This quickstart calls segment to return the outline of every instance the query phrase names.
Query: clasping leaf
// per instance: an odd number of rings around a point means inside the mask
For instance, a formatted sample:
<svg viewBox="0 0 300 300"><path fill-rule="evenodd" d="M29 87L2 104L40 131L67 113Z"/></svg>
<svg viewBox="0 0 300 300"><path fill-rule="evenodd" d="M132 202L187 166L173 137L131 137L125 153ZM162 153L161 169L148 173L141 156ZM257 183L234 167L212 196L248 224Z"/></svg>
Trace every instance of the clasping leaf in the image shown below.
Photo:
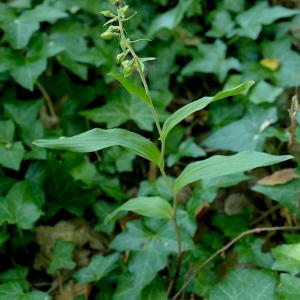
<svg viewBox="0 0 300 300"><path fill-rule="evenodd" d="M86 132L69 138L49 139L38 140L34 142L34 144L41 147L59 150L65 150L75 152L92 152L113 146L121 146L133 152L138 155L151 161L158 165L160 158L160 152L155 144L142 136L124 129L104 129L96 128Z"/></svg>
<svg viewBox="0 0 300 300"><path fill-rule="evenodd" d="M240 94L253 85L255 81L249 81L242 84L232 89L219 92L215 96L211 97L204 97L191 103L186 105L178 110L167 119L164 124L162 130L161 139L166 139L170 131L178 124L192 114L204 108L209 104L215 101L232 96Z"/></svg>
<svg viewBox="0 0 300 300"><path fill-rule="evenodd" d="M205 179L217 177L246 171L259 167L266 166L285 161L290 159L294 157L289 155L277 156L264 153L257 152L251 151L244 151L237 154L230 156L225 156L217 155L205 160L200 161L189 164L182 172L175 182L175 192L177 192L184 187L189 184L201 179Z"/></svg>

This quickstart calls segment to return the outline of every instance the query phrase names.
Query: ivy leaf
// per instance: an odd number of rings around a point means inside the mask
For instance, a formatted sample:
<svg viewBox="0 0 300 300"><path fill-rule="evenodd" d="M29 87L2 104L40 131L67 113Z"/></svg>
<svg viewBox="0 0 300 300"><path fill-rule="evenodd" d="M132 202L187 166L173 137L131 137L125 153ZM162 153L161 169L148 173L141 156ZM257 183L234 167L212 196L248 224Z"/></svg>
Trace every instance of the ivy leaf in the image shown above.
<svg viewBox="0 0 300 300"><path fill-rule="evenodd" d="M59 63L75 74L83 80L87 80L88 74L88 66L77 62L76 61L67 51L62 51L64 52L59 53L56 57Z"/></svg>
<svg viewBox="0 0 300 300"><path fill-rule="evenodd" d="M280 282L277 288L277 292L280 300L294 300L300 298L300 278L293 276L289 274L282 273L281 275L280 273Z"/></svg>
<svg viewBox="0 0 300 300"><path fill-rule="evenodd" d="M272 269L275 270L281 271L288 272L294 275L295 275L299 272L300 268L300 243L295 243L297 244L287 244L278 246L272 249L272 254L275 260L275 261L272 266Z"/></svg>
<svg viewBox="0 0 300 300"><path fill-rule="evenodd" d="M110 101L105 105L99 108L96 108L91 110L83 111L81 115L92 121L96 123L106 123L109 128L118 127L126 122L131 121L135 122L140 128L148 131L152 131L153 127L153 122L149 107L144 104L133 97L128 98L120 97L120 98Z"/></svg>
<svg viewBox="0 0 300 300"><path fill-rule="evenodd" d="M0 143L3 144L11 143L13 141L15 132L15 125L12 121L8 120L10 121L0 121Z"/></svg>
<svg viewBox="0 0 300 300"><path fill-rule="evenodd" d="M237 184L250 178L242 173L237 173L229 175L222 176L215 178L205 179L201 180L200 187L196 186L193 191L193 195L190 198L188 204L188 210L194 212L202 205L206 203L212 203L218 195L218 190L221 188L225 188L237 185Z"/></svg>
<svg viewBox="0 0 300 300"><path fill-rule="evenodd" d="M76 267L76 263L72 259L75 248L75 246L73 242L62 240L61 241L60 239L55 241L52 260L51 261L48 267L47 272L51 274L54 274L57 270L62 269L72 270Z"/></svg>
<svg viewBox="0 0 300 300"><path fill-rule="evenodd" d="M244 239L235 247L235 251L238 253L238 257L239 263L244 264L254 264L261 267L269 269L271 268L273 261L273 259L270 253L262 251L262 247L265 241L262 239L250 237L246 239Z"/></svg>
<svg viewBox="0 0 300 300"><path fill-rule="evenodd" d="M126 211L131 211L144 216L161 219L171 219L173 212L171 205L164 199L159 197L138 197L129 200L117 209L111 214L106 217L105 223L110 222L119 212Z"/></svg>
<svg viewBox="0 0 300 300"><path fill-rule="evenodd" d="M8 3L9 8L10 7L15 8L30 8L32 5L32 0L13 0Z"/></svg>
<svg viewBox="0 0 300 300"><path fill-rule="evenodd" d="M82 284L94 282L98 282L100 280L118 266L116 264L119 259L119 253L115 253L107 256L98 255L94 256L88 266L79 270L79 271L74 274L74 278L79 282Z"/></svg>
<svg viewBox="0 0 300 300"><path fill-rule="evenodd" d="M29 20L34 20L40 22L48 22L53 23L60 19L64 18L68 16L68 14L62 10L57 8L58 7L51 6L46 3L44 3L34 7L34 9L27 11L22 15L24 19Z"/></svg>
<svg viewBox="0 0 300 300"><path fill-rule="evenodd" d="M172 194L170 190L166 184L163 178L161 176L154 180L155 181L151 181L145 180L140 182L139 190L138 192L138 196L156 196L158 195L163 198L168 200L172 199ZM174 180L172 177L168 177L169 181L173 184Z"/></svg>
<svg viewBox="0 0 300 300"><path fill-rule="evenodd" d="M184 157L192 157L194 158L199 157L207 155L206 154L203 149L196 144L193 140L192 138L189 138L183 142L179 145L179 148L176 153L172 154L169 155L167 159L167 163L169 167L173 166L174 164Z"/></svg>
<svg viewBox="0 0 300 300"><path fill-rule="evenodd" d="M227 46L220 40L216 40L215 44L205 44L200 46L200 51L197 57L193 58L191 62L190 62L183 68L182 73L183 76L190 76L198 72L207 73L211 73L216 74L220 82L224 81L227 75L230 70L240 70L240 64L238 60L233 57L226 58L226 52Z"/></svg>
<svg viewBox="0 0 300 300"><path fill-rule="evenodd" d="M249 98L250 101L255 104L268 103L273 103L279 95L283 92L284 88L274 86L265 81L260 81L252 90L250 95Z"/></svg>
<svg viewBox="0 0 300 300"><path fill-rule="evenodd" d="M168 300L167 294L165 290L166 290L166 287L161 283L162 279L158 280L156 280L144 289L142 293L141 300L154 300L152 299L159 300Z"/></svg>
<svg viewBox="0 0 300 300"><path fill-rule="evenodd" d="M218 214L213 216L212 220L212 224L217 227L221 229L224 233L224 235L233 238L244 231L248 229L248 222L246 217L241 215L236 215L230 216L223 214Z"/></svg>
<svg viewBox="0 0 300 300"><path fill-rule="evenodd" d="M215 149L228 150L236 152L246 150L251 150L262 151L263 149L264 142L266 138L264 134L265 131L269 126L277 121L277 111L275 107L266 110L257 107L251 106L248 113L245 117L240 120L231 123L217 130L210 135L203 143L204 146Z"/></svg>
<svg viewBox="0 0 300 300"><path fill-rule="evenodd" d="M257 184L251 189L255 191L263 194L269 197L273 200L278 202L289 209L293 214L294 212L295 214L297 205L300 195L300 181L298 178L297 180L293 180L285 184L282 184L273 186L269 186Z"/></svg>
<svg viewBox="0 0 300 300"><path fill-rule="evenodd" d="M29 284L29 283L26 278L27 278L29 272L29 268L17 265L17 266L4 272L0 274L0 281L4 283L7 282L12 281L17 282L22 286L24 290L28 290Z"/></svg>
<svg viewBox="0 0 300 300"><path fill-rule="evenodd" d="M175 191L177 192L185 186L191 183L201 179L205 179L217 177L251 170L259 167L266 166L281 162L293 158L289 155L277 156L264 153L255 152L251 151L244 151L235 155L229 156L224 156L218 155L202 161L196 162L190 164L184 169L180 175L175 181Z"/></svg>
<svg viewBox="0 0 300 300"><path fill-rule="evenodd" d="M5 111L14 122L22 128L23 127L27 127L31 126L33 122L37 119L39 113L42 105L42 101L38 100L33 100L35 101L10 101L4 104Z"/></svg>
<svg viewBox="0 0 300 300"><path fill-rule="evenodd" d="M155 278L156 274L166 266L168 261L168 256L173 253L177 253L178 249L174 225L170 221L166 223L165 222L160 225L154 225L150 227L144 227L140 221L135 221L127 224L127 230L116 237L111 244L110 247L119 251L126 251L131 250L135 252L129 263L129 271L134 275L134 286L140 290L151 282ZM184 249L191 249L191 241L184 238L182 245Z"/></svg>
<svg viewBox="0 0 300 300"><path fill-rule="evenodd" d="M3 223L15 224L17 226L22 229L31 229L35 223L43 213L40 209L38 203L39 205L40 200L35 197L37 197L34 192L26 182L18 182L11 188L5 198L0 198L0 222Z"/></svg>
<svg viewBox="0 0 300 300"><path fill-rule="evenodd" d="M5 37L13 49L21 49L27 46L28 43L33 33L39 30L39 25L38 21L34 20L28 20L28 19L21 16L21 17L5 22L1 25L2 28L5 33Z"/></svg>
<svg viewBox="0 0 300 300"><path fill-rule="evenodd" d="M65 164L59 163L54 159L49 159L45 170L46 170L45 182L47 183L44 187L46 195L52 200L46 202L46 206L47 216L50 217L62 209L66 210L77 216L82 216L84 213L86 207L93 204L95 200L97 195L99 195L99 191L94 189L83 189L79 183L75 182L68 172L70 172ZM98 178L101 183L103 181L107 184L113 184L107 179ZM115 191L118 187L114 186ZM61 176L56 176L57 173Z"/></svg>
<svg viewBox="0 0 300 300"><path fill-rule="evenodd" d="M266 1L258 3L252 7L248 10L238 15L236 19L237 23L239 24L241 28L238 28L233 31L231 35L238 34L236 35L248 37L253 39L257 39L262 29L262 25L266 25L271 24L277 20L283 18L290 17L299 14L300 10L294 9L290 9L280 6L276 6L270 7Z"/></svg>
<svg viewBox="0 0 300 300"><path fill-rule="evenodd" d="M237 95L243 92L252 86L254 83L252 80L242 84L234 88L217 93L214 97L204 97L191 103L184 106L171 115L165 122L163 125L161 136L162 139L166 139L167 136L172 129L178 124L186 118L192 114L204 108L209 104L214 101L220 100L228 97Z"/></svg>
<svg viewBox="0 0 300 300"><path fill-rule="evenodd" d="M48 140L38 140L34 142L36 146L59 150L65 150L75 152L92 152L113 146L121 146L159 165L160 157L160 153L156 145L151 142L142 136L124 129L108 129L108 130L97 128L72 137Z"/></svg>
<svg viewBox="0 0 300 300"><path fill-rule="evenodd" d="M0 300L8 300L6 299L13 300L50 300L50 297L46 293L38 291L34 291L26 293L24 292L20 283L14 281L12 282L5 283L0 285Z"/></svg>
<svg viewBox="0 0 300 300"><path fill-rule="evenodd" d="M23 160L25 152L22 143L20 142L13 143L14 134L15 130L15 124L11 121L0 121L0 164L5 167L18 171L20 167L21 161Z"/></svg>
<svg viewBox="0 0 300 300"><path fill-rule="evenodd" d="M300 83L299 71L300 67L300 56L296 51L291 50L292 44L292 40L288 38L284 39L275 41L274 42L266 41L262 44L262 53L264 58L272 58L278 60L279 64L279 68L275 71L270 74L271 79L273 80L276 85L283 87L294 87L299 85Z"/></svg>
<svg viewBox="0 0 300 300"><path fill-rule="evenodd" d="M254 300L252 299L261 300L276 300L275 290L276 286L276 277L272 273L261 270L249 269L238 269L231 271L224 281L215 286L212 291L210 295L209 300L238 300L242 299L247 300Z"/></svg>
<svg viewBox="0 0 300 300"><path fill-rule="evenodd" d="M140 300L141 298L141 288L137 288L134 284L133 277L130 273L125 273L120 276L120 277L116 291L113 296L113 300L129 300L127 299L134 300Z"/></svg>
<svg viewBox="0 0 300 300"><path fill-rule="evenodd" d="M43 57L25 57L23 58L18 60L15 64L10 71L11 76L15 79L17 83L18 83L25 88L31 90L29 91L33 91L34 87L34 85L38 77L46 70L47 64L47 59Z"/></svg>
<svg viewBox="0 0 300 300"><path fill-rule="evenodd" d="M213 17L212 24L212 28L205 34L210 37L220 38L224 36L232 30L234 26L234 22L232 20L230 13L227 11L222 9L223 10L216 11Z"/></svg>
<svg viewBox="0 0 300 300"><path fill-rule="evenodd" d="M13 170L18 171L20 170L20 166L25 154L25 150L22 143L20 142L16 142L14 143L9 143L5 145L0 145L0 165Z"/></svg>
<svg viewBox="0 0 300 300"><path fill-rule="evenodd" d="M181 21L183 19L184 15L187 10L191 5L193 1L194 0L180 0L177 6L174 8L155 18L152 22L149 29L149 35L153 35L162 29L167 29L171 30L175 28Z"/></svg>

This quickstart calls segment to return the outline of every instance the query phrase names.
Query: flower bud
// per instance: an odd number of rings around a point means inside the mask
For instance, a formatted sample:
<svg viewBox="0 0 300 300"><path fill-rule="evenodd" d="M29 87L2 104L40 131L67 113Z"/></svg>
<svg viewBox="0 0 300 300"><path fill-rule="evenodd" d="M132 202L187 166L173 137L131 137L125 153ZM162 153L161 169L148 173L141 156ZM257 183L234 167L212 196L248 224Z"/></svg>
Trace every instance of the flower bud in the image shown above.
<svg viewBox="0 0 300 300"><path fill-rule="evenodd" d="M133 67L130 65L129 65L125 67L124 70L124 77L129 77L133 72Z"/></svg>
<svg viewBox="0 0 300 300"><path fill-rule="evenodd" d="M126 60L122 62L122 66L125 68L131 64L132 63L128 60Z"/></svg>
<svg viewBox="0 0 300 300"><path fill-rule="evenodd" d="M122 61L124 57L124 53L120 53L122 54L118 54L116 57L116 60L119 65Z"/></svg>
<svg viewBox="0 0 300 300"><path fill-rule="evenodd" d="M109 26L108 31L114 33L118 33L120 31L120 27L118 26Z"/></svg>
<svg viewBox="0 0 300 300"><path fill-rule="evenodd" d="M111 14L113 13L107 10L105 11L101 11L100 14L101 14L105 17L112 17L115 15Z"/></svg>
<svg viewBox="0 0 300 300"><path fill-rule="evenodd" d="M122 0L114 0L114 4L117 6L119 6L122 2Z"/></svg>
<svg viewBox="0 0 300 300"><path fill-rule="evenodd" d="M127 5L119 9L119 12L122 17L123 18L127 17L129 10L129 6Z"/></svg>
<svg viewBox="0 0 300 300"><path fill-rule="evenodd" d="M102 32L101 37L105 40L111 40L113 37L114 36L112 32L108 31L107 31L103 33Z"/></svg>

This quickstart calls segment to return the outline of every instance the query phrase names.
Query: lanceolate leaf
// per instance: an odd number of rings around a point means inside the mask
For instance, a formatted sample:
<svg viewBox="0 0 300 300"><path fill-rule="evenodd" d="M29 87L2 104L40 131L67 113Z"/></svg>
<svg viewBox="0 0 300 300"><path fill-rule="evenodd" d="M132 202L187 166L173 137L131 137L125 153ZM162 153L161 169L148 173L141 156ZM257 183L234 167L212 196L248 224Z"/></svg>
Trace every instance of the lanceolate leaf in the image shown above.
<svg viewBox="0 0 300 300"><path fill-rule="evenodd" d="M159 197L140 197L129 200L117 209L111 214L107 216L105 222L108 222L114 218L119 212L124 211L131 211L144 216L156 218L161 219L171 219L172 215L172 208L170 204L164 199Z"/></svg>
<svg viewBox="0 0 300 300"><path fill-rule="evenodd" d="M144 90L144 89L138 86L128 79L123 77L122 75L117 73L112 72L108 74L108 75L114 78L119 81L122 85L129 93L138 97L148 105L152 105L151 100L147 95Z"/></svg>
<svg viewBox="0 0 300 300"><path fill-rule="evenodd" d="M240 94L247 89L251 87L254 83L253 81L249 81L242 84L232 89L224 91L219 92L213 97L205 97L191 103L183 107L170 116L165 122L162 129L161 139L165 139L171 130L178 124L186 118L192 114L206 107L206 106L214 101L222 99L227 97L234 96Z"/></svg>
<svg viewBox="0 0 300 300"><path fill-rule="evenodd" d="M175 183L175 191L177 192L185 186L189 184L198 180L203 179L211 178L242 172L253 169L259 167L266 166L281 162L293 158L289 155L277 156L259 152L249 151L244 151L235 155L229 156L223 156L217 155L205 160L199 161L191 164L187 166L176 180Z"/></svg>
<svg viewBox="0 0 300 300"><path fill-rule="evenodd" d="M40 140L35 141L34 144L41 147L59 150L65 150L75 152L92 152L113 146L121 146L133 152L138 155L156 163L159 165L160 153L155 144L143 137L135 133L122 129L108 129L110 130L96 128L72 137L66 138L63 137L58 139Z"/></svg>

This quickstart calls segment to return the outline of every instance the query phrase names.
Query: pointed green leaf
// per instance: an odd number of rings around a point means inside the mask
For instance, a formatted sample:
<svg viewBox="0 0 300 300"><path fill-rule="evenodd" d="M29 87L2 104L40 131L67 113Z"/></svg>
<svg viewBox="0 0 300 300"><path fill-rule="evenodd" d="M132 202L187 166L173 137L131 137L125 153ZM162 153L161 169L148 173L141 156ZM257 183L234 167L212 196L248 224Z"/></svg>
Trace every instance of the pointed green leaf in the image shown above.
<svg viewBox="0 0 300 300"><path fill-rule="evenodd" d="M122 85L127 91L129 93L138 97L148 105L150 105L152 104L150 99L147 95L143 88L142 88L138 86L128 79L123 77L122 75L117 73L112 72L108 74L108 75L114 78L119 81Z"/></svg>
<svg viewBox="0 0 300 300"><path fill-rule="evenodd" d="M272 266L272 269L275 270L286 272L288 272L294 275L295 275L299 272L300 268L300 243L296 243L294 244L286 244L278 246L272 249L272 254L275 260L275 261Z"/></svg>
<svg viewBox="0 0 300 300"><path fill-rule="evenodd" d="M158 272L164 268L168 263L168 259L169 255L178 252L178 248L174 224L170 221L163 222L152 219L145 227L140 220L127 223L126 230L117 236L110 245L110 248L119 251L127 251L129 250L134 252L130 258L128 267L130 272L133 274L134 285L137 289L141 289L150 283L156 276ZM191 240L182 230L182 246L184 251L189 250L193 247ZM157 224L162 224L158 226Z"/></svg>
<svg viewBox="0 0 300 300"><path fill-rule="evenodd" d="M24 181L25 182L17 182L9 191L6 198L0 198L0 224L4 223L13 224L17 226L22 229L29 229L33 228L34 223L38 220L43 213L40 208L38 204L39 204L40 199L31 188L28 183Z"/></svg>
<svg viewBox="0 0 300 300"><path fill-rule="evenodd" d="M141 215L154 218L163 219L172 219L172 208L170 204L164 199L159 197L138 197L128 201L118 208L112 214L108 215L105 221L107 223L115 217L119 212L124 211L129 211L134 212Z"/></svg>
<svg viewBox="0 0 300 300"><path fill-rule="evenodd" d="M4 145L0 145L0 165L1 165L7 168L17 171L19 171L21 163L23 159L25 154L25 150L22 143L20 142L15 142L15 143Z"/></svg>
<svg viewBox="0 0 300 300"><path fill-rule="evenodd" d="M21 16L21 17L4 23L3 22L2 27L5 33L5 37L13 49L21 49L25 47L27 45L33 34L35 32L39 29L39 25L38 21L34 20L29 20Z"/></svg>
<svg viewBox="0 0 300 300"><path fill-rule="evenodd" d="M109 273L115 268L117 267L117 262L120 256L117 252L112 254L107 256L102 256L101 254L94 256L88 266L79 270L79 271L74 274L74 278L79 282L82 284L93 282L97 282Z"/></svg>
<svg viewBox="0 0 300 300"><path fill-rule="evenodd" d="M43 292L38 291L24 292L22 287L21 284L15 281L11 281L0 285L0 300L7 300L5 299L14 300L50 300L50 296Z"/></svg>
<svg viewBox="0 0 300 300"><path fill-rule="evenodd" d="M178 124L186 118L192 114L206 107L206 106L214 101L222 99L227 97L234 96L240 94L247 89L251 87L254 83L253 81L249 81L242 84L232 89L224 91L219 92L213 97L204 97L191 103L186 105L178 110L167 119L164 124L162 130L161 139L165 139L171 130Z"/></svg>
<svg viewBox="0 0 300 300"><path fill-rule="evenodd" d="M257 152L251 151L244 151L235 155L229 156L225 156L217 155L205 160L200 161L189 164L175 181L175 191L177 192L185 186L189 184L198 180L203 179L211 178L247 171L259 167L271 165L277 163L293 158L293 157L289 155L277 156L264 153Z"/></svg>
<svg viewBox="0 0 300 300"><path fill-rule="evenodd" d="M124 129L110 129L108 130L104 129L96 128L72 137L66 138L63 137L58 139L40 140L35 141L34 144L41 147L59 150L65 150L75 152L92 152L113 146L121 146L133 152L138 155L156 163L159 164L160 157L160 153L155 144L143 137L137 134Z"/></svg>
<svg viewBox="0 0 300 300"><path fill-rule="evenodd" d="M153 130L153 120L152 116L149 112L149 107L135 97L122 97L121 98L119 94L118 97L111 100L106 104L100 107L89 110L83 111L81 115L94 122L100 124L107 124L107 128L113 128L118 127L123 124L129 121L132 121L136 123L138 127L144 130L151 131Z"/></svg>
<svg viewBox="0 0 300 300"><path fill-rule="evenodd" d="M277 288L277 292L280 300L291 300L300 299L300 278L289 274L284 273L280 273L280 283Z"/></svg>
<svg viewBox="0 0 300 300"><path fill-rule="evenodd" d="M238 300L242 299L245 300L277 300L275 293L276 285L276 279L275 275L269 272L263 270L251 269L235 269L229 273L225 280L214 287L210 295L209 300Z"/></svg>
<svg viewBox="0 0 300 300"><path fill-rule="evenodd" d="M47 270L49 274L54 274L57 270L62 269L66 269L71 270L75 268L76 267L76 263L74 262L72 258L74 253L75 248L75 244L72 242L59 239L55 241L55 242L52 259L49 265Z"/></svg>

